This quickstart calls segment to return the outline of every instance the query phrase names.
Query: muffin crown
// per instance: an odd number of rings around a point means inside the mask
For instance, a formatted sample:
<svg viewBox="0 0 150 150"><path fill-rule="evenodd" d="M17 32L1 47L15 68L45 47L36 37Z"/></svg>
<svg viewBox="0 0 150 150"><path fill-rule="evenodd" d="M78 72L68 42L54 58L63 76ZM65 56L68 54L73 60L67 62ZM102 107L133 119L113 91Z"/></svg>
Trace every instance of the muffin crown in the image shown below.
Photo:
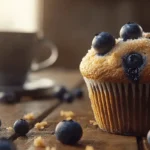
<svg viewBox="0 0 150 150"><path fill-rule="evenodd" d="M150 38L150 33L145 33L139 25L139 27L134 24L131 28L129 23L127 25L129 29L128 29L124 31L122 28L127 29L123 26L121 29L121 38L119 38L115 40L115 44L113 44L113 38L107 34L107 41L100 41L101 39L100 40L101 32L98 36L100 37L94 37L94 39L92 40L98 39L98 40L93 42L97 42L99 43L93 43L92 41L92 46L91 48L86 55L82 60L80 64L80 70L83 76L87 78L92 79L98 80L104 82L123 82L128 83L132 82L137 83L146 83L150 81L150 41L149 36ZM107 50L105 54L104 50L107 48L110 48L108 49ZM108 46L102 43L108 43ZM136 30L134 30L134 26L136 26Z"/></svg>

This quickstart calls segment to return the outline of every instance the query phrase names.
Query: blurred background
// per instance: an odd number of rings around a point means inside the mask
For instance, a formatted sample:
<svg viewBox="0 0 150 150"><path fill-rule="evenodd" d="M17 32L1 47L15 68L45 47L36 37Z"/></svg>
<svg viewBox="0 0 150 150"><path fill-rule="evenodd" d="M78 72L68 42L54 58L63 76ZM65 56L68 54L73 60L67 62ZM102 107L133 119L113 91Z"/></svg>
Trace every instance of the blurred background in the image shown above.
<svg viewBox="0 0 150 150"><path fill-rule="evenodd" d="M150 0L123 0L119 1L115 0L111 1L107 0L52 0L44 0L44 32L45 36L52 40L57 45L60 54L57 62L55 65L62 67L73 68L78 68L81 59L85 54L90 47L91 41L95 33L102 31L106 31L117 37L120 29L122 25L129 21L137 22L143 27L144 31L150 31L150 19L149 14Z"/></svg>
<svg viewBox="0 0 150 150"><path fill-rule="evenodd" d="M30 19L25 21L29 22L36 19L40 20L39 27L39 29L42 29L42 34L48 39L55 43L58 48L59 52L59 57L57 61L54 65L55 66L66 68L78 68L81 58L85 55L91 44L91 41L95 33L102 31L106 31L117 37L120 29L122 25L129 21L137 22L143 27L144 31L150 31L149 12L150 1L148 0L115 0L111 1L107 0L37 0L38 4L37 3L35 7L32 0L27 2L32 4L35 8L39 14L38 17L34 14ZM20 3L24 2L15 0L16 4L14 3L16 7L15 11L17 8L19 11L19 7L18 2L22 5L20 11L20 17L20 21L18 22L23 22L24 17L21 14L21 9L26 5ZM43 51L43 54L39 53L38 58L40 61L46 58L49 52ZM14 2L12 0L12 3L8 3L8 7L5 13L9 10L9 6ZM0 0L1 5L4 9L3 4L5 0ZM30 11L23 11L26 13L30 14ZM1 16L4 14L0 14Z"/></svg>

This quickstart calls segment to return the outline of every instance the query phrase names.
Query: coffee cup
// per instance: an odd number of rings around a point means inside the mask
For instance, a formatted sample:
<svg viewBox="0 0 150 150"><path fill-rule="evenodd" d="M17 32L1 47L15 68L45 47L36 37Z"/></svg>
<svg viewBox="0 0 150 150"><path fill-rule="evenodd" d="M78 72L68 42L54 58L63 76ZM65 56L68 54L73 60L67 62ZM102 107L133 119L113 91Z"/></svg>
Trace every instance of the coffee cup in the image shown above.
<svg viewBox="0 0 150 150"><path fill-rule="evenodd" d="M14 32L0 32L0 87L18 87L23 85L27 79L29 73L33 71L37 71L50 66L51 65L56 61L58 56L58 52L56 46L51 42L42 37L38 38L37 33ZM44 61L39 63L35 61L37 50L39 45L42 45L46 47L51 51L51 54L48 59L44 60ZM40 49L42 54L44 49Z"/></svg>

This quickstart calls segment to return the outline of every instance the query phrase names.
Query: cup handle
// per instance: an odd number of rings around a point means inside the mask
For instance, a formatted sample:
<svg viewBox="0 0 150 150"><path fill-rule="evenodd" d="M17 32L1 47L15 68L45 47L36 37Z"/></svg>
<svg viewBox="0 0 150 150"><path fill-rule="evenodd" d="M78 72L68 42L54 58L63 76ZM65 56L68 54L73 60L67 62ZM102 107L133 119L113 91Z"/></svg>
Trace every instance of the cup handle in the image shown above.
<svg viewBox="0 0 150 150"><path fill-rule="evenodd" d="M46 68L54 64L56 61L58 57L58 50L55 44L54 44L48 40L44 38L45 39L41 38L43 39L39 39L39 42L42 42L43 46L44 44L46 48L47 47L51 52L51 54L48 59L45 60L39 63L34 60L32 63L31 67L31 71L38 71L42 69Z"/></svg>

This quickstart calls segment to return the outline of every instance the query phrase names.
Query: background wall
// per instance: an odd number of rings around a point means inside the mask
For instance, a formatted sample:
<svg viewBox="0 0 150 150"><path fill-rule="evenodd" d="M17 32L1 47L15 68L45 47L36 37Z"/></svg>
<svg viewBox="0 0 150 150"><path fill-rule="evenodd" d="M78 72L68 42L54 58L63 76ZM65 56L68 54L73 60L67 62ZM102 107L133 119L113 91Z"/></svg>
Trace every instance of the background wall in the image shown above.
<svg viewBox="0 0 150 150"><path fill-rule="evenodd" d="M121 1L113 0L115 1L103 0L46 0L44 2L44 32L46 37L54 42L57 46L60 54L57 62L55 65L62 67L73 68L78 68L81 59L85 54L90 47L92 38L93 38L94 34L101 31L105 31L109 32L117 38L120 29L122 25L129 21L138 22L145 30L149 30L150 25L149 20L149 11L150 1L146 0L140 1L126 1L128 0Z"/></svg>

